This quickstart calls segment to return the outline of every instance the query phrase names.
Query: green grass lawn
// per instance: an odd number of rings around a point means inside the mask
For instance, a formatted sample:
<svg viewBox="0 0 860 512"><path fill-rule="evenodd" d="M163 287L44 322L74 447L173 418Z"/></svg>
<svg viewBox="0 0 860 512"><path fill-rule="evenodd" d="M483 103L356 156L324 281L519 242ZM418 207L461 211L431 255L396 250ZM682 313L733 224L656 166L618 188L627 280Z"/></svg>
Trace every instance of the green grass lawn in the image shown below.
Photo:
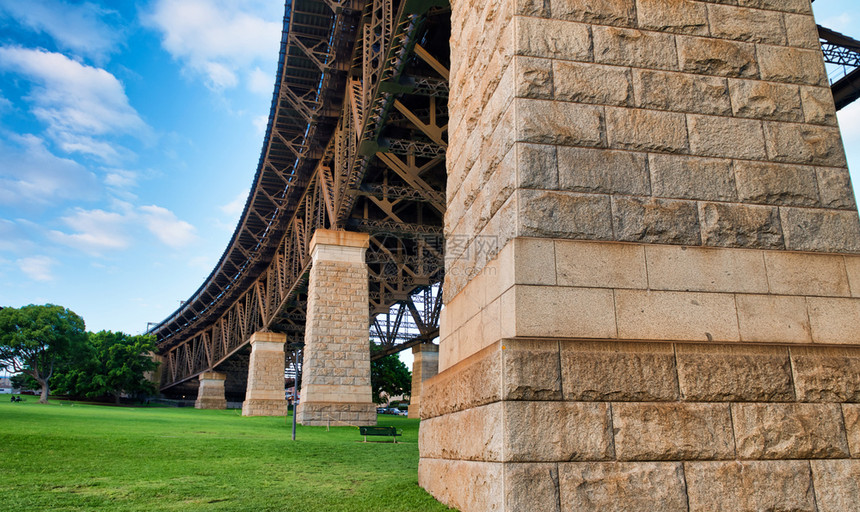
<svg viewBox="0 0 860 512"><path fill-rule="evenodd" d="M24 403L0 402L0 511L49 511L96 510L137 511L426 511L449 510L417 486L418 420L380 415L379 424L404 429L398 443L362 443L356 427L297 427L297 441L291 441L291 425L282 418L241 418L239 411L207 411L184 408L127 408L74 404L52 400L49 405L38 405L34 396Z"/></svg>

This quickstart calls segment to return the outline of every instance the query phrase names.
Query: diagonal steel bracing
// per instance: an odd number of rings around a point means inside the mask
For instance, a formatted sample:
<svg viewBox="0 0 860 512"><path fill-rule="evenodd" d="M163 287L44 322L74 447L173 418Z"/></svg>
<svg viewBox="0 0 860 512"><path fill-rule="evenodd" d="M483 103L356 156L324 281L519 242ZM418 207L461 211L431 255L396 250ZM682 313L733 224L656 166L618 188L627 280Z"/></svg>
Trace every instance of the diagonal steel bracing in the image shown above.
<svg viewBox="0 0 860 512"><path fill-rule="evenodd" d="M263 151L243 215L224 254L210 276L182 307L150 331L158 336L158 348L165 361L162 389L167 389L214 368L229 371L247 358L247 341L254 331L271 330L285 333L291 346L300 348L304 335L310 239L317 228L358 230L371 234L371 246L367 253L370 282L371 338L390 353L437 337L444 267L442 235L446 174L449 15L446 0L290 0L286 5L278 73Z"/></svg>

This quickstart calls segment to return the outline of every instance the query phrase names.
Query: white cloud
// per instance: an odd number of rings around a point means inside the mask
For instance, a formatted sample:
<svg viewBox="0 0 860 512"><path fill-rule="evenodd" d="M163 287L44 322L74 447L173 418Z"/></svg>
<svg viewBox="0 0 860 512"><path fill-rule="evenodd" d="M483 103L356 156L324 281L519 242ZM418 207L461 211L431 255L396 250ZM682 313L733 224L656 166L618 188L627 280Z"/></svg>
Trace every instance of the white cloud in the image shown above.
<svg viewBox="0 0 860 512"><path fill-rule="evenodd" d="M268 115L261 115L253 118L253 124L259 134L262 135L264 134L268 125Z"/></svg>
<svg viewBox="0 0 860 512"><path fill-rule="evenodd" d="M49 233L50 238L57 242L83 251L90 254L99 255L106 250L118 250L128 248L131 244L128 227L129 219L121 213L109 212L100 209L88 210L77 208L73 214L59 219L74 232L70 234L55 230Z"/></svg>
<svg viewBox="0 0 860 512"><path fill-rule="evenodd" d="M279 2L268 2L241 0L157 0L147 22L162 33L162 46L190 72L204 76L209 87L216 90L235 87L243 71L253 69L256 62L268 62L277 54L280 41L282 8Z"/></svg>
<svg viewBox="0 0 860 512"><path fill-rule="evenodd" d="M7 252L17 254L27 253L35 248L35 244L31 239L31 233L26 226L21 226L27 222L15 222L11 220L0 218L0 252Z"/></svg>
<svg viewBox="0 0 860 512"><path fill-rule="evenodd" d="M273 86L275 81L275 77L273 73L266 73L260 67L256 67L249 73L248 82L248 89L252 92L266 96L272 94Z"/></svg>
<svg viewBox="0 0 860 512"><path fill-rule="evenodd" d="M243 210L248 197L249 191L244 191L237 194L233 200L228 203L224 205L220 206L220 210L224 213L231 216L238 216Z"/></svg>
<svg viewBox="0 0 860 512"><path fill-rule="evenodd" d="M32 280L41 281L50 281L54 279L52 272L52 267L58 263L55 260L46 256L32 256L19 259L16 262L20 270Z"/></svg>
<svg viewBox="0 0 860 512"><path fill-rule="evenodd" d="M104 181L107 186L118 189L128 189L133 188L137 185L138 179L138 173L129 170L121 169L112 169L107 172Z"/></svg>
<svg viewBox="0 0 860 512"><path fill-rule="evenodd" d="M59 47L99 61L118 48L121 35L115 28L116 23L110 23L109 19L118 17L117 12L108 10L100 6L89 2L71 4L56 0L0 0L0 14L4 13L13 18L20 24L34 31L47 34L53 38Z"/></svg>
<svg viewBox="0 0 860 512"><path fill-rule="evenodd" d="M140 207L141 212L143 212L143 221L148 230L158 238L163 244L176 248L188 245L196 240L195 228L189 223L178 219L174 213L165 208L153 205Z"/></svg>
<svg viewBox="0 0 860 512"><path fill-rule="evenodd" d="M0 140L0 205L13 205L52 204L59 200L86 200L95 198L98 191L98 183L94 174L75 161L56 156L47 149L43 140L33 135L23 135L5 134Z"/></svg>
<svg viewBox="0 0 860 512"><path fill-rule="evenodd" d="M34 116L48 125L48 132L67 152L77 152L95 156L107 162L113 162L127 155L127 150L97 138L123 134L144 138L151 136L151 130L129 103L122 84L114 75L102 69L84 65L58 53L7 46L0 48L0 68L21 73L35 84L26 99L31 103Z"/></svg>

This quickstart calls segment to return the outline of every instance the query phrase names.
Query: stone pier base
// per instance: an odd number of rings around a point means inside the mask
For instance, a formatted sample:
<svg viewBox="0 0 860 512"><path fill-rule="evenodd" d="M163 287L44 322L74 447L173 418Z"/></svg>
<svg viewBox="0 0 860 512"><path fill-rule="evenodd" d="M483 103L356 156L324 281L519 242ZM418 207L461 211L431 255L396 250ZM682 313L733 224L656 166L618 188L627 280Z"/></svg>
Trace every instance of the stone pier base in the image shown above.
<svg viewBox="0 0 860 512"><path fill-rule="evenodd" d="M304 425L346 424L351 425L376 425L376 417L370 382L368 271L363 257L369 242L368 234L320 229L315 232L310 245L312 264L309 278L305 341L303 360L301 401L297 409L297 421Z"/></svg>
<svg viewBox="0 0 860 512"><path fill-rule="evenodd" d="M423 382L434 376L438 373L439 353L439 346L431 343L423 343L412 347L413 360L412 379L410 399L410 403L408 413L408 418L419 418Z"/></svg>
<svg viewBox="0 0 860 512"><path fill-rule="evenodd" d="M246 397L242 407L242 416L282 416L287 414L288 404L285 398L285 360L284 345L286 338L284 334L269 332L257 332L252 335L250 342L252 347L252 351L250 359Z"/></svg>
<svg viewBox="0 0 860 512"><path fill-rule="evenodd" d="M215 372L203 372L199 377L198 397L195 403L195 408L200 409L226 409L227 402L225 395L225 388L226 374Z"/></svg>
<svg viewBox="0 0 860 512"><path fill-rule="evenodd" d="M372 403L314 402L312 403L300 403L297 408L298 413L302 420L302 425L321 426L330 424L335 425L376 425L376 406Z"/></svg>

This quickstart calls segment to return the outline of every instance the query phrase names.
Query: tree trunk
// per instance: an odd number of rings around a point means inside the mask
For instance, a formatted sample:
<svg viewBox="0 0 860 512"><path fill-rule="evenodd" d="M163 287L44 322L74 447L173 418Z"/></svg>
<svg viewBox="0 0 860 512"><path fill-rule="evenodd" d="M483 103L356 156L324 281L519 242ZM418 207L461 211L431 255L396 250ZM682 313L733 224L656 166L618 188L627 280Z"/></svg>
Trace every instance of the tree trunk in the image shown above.
<svg viewBox="0 0 860 512"><path fill-rule="evenodd" d="M49 384L47 379L43 380L38 380L41 386L41 391L40 398L38 403L43 404L47 404L48 402L49 388Z"/></svg>
<svg viewBox="0 0 860 512"><path fill-rule="evenodd" d="M116 392L114 393L115 399L115 403L116 405L120 405L120 392Z"/></svg>

